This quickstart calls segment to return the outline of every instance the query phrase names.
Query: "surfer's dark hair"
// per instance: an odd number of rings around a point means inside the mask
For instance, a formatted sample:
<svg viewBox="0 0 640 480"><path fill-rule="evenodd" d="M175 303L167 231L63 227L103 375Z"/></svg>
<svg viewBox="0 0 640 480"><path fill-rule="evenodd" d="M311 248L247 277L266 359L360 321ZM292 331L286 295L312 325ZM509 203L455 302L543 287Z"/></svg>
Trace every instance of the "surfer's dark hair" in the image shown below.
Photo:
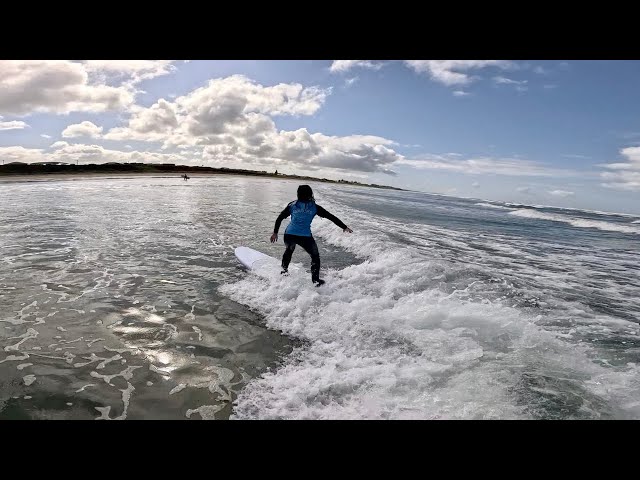
<svg viewBox="0 0 640 480"><path fill-rule="evenodd" d="M306 202L311 201L315 201L315 200L312 189L309 185L300 185L297 190L297 199L300 201Z"/></svg>

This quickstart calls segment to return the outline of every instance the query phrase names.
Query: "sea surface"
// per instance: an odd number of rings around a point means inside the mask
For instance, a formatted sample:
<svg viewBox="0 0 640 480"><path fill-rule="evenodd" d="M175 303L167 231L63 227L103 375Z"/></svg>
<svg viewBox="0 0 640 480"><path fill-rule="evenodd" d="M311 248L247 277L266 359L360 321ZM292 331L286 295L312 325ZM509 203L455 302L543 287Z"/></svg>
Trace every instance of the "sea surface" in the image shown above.
<svg viewBox="0 0 640 480"><path fill-rule="evenodd" d="M241 268L232 251L242 244L280 259L284 244L268 242L276 216L295 196L298 182L225 175L182 178L141 177L52 179L44 181L3 180L0 184L0 419L639 419L640 411L640 216L523 205L334 184L312 183L317 201L355 231L349 235L324 218L316 218L311 226L321 253L323 286L318 289L311 284L308 255L298 247L292 261L301 267L297 274L261 276Z"/></svg>

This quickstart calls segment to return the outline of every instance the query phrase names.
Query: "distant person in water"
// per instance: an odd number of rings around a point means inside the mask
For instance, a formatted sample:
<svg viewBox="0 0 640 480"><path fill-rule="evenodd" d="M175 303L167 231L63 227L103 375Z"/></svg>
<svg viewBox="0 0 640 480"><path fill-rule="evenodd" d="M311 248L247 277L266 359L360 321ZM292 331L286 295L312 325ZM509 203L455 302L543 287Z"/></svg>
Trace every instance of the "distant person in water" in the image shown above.
<svg viewBox="0 0 640 480"><path fill-rule="evenodd" d="M300 185L297 191L297 200L288 204L276 219L274 230L270 239L272 244L278 240L278 232L282 221L291 215L291 220L285 231L284 240L286 248L282 260L282 274L287 274L290 261L296 245L300 245L311 257L311 268L312 282L318 286L326 283L319 278L320 270L320 260L318 248L310 229L311 223L315 215L328 219L348 233L353 231L339 219L315 203L315 199L311 187L307 185Z"/></svg>

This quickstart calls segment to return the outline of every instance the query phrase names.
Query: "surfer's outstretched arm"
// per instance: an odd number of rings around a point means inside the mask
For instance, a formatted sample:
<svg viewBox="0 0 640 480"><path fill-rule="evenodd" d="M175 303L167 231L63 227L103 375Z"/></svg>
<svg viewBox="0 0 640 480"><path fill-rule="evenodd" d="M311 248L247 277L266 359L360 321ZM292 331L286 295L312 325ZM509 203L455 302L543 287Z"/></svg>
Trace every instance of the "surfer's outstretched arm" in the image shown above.
<svg viewBox="0 0 640 480"><path fill-rule="evenodd" d="M350 233L353 231L338 218L319 205L316 204L317 211L317 215L323 218L327 218L335 224L342 229Z"/></svg>
<svg viewBox="0 0 640 480"><path fill-rule="evenodd" d="M290 210L290 205L287 205L277 218L275 224L273 233L271 237L271 243L273 243L278 240L277 239L278 233L281 223L285 218L289 217L291 213Z"/></svg>

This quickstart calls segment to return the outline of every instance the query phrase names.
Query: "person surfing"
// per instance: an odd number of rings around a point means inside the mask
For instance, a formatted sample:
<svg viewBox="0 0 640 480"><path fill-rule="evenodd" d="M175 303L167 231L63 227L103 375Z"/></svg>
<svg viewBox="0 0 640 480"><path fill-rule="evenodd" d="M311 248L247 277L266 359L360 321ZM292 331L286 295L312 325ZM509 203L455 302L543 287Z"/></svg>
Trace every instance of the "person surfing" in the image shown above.
<svg viewBox="0 0 640 480"><path fill-rule="evenodd" d="M282 274L288 274L288 267L297 244L301 246L311 257L311 270L312 282L318 287L326 282L320 279L320 258L318 248L311 232L311 223L316 215L330 220L345 232L352 233L353 231L339 219L319 205L316 204L312 189L309 185L300 185L297 190L297 200L290 203L285 207L276 220L273 233L270 238L271 243L277 242L279 229L282 221L291 215L291 220L284 233L284 241L286 248L282 258Z"/></svg>

